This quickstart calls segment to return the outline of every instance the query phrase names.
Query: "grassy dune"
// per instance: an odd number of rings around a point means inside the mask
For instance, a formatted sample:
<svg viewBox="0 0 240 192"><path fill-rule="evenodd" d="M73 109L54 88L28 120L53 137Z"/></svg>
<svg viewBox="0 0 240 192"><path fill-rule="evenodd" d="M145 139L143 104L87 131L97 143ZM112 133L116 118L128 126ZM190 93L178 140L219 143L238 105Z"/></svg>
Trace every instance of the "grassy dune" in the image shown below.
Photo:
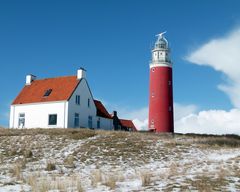
<svg viewBox="0 0 240 192"><path fill-rule="evenodd" d="M208 135L154 134L150 133L128 132L98 131L86 129L26 129L22 130L8 129L0 129L0 191L47 191L51 190L62 191L174 191L190 191L194 190L203 191L240 191L240 137L235 135L220 136Z"/></svg>

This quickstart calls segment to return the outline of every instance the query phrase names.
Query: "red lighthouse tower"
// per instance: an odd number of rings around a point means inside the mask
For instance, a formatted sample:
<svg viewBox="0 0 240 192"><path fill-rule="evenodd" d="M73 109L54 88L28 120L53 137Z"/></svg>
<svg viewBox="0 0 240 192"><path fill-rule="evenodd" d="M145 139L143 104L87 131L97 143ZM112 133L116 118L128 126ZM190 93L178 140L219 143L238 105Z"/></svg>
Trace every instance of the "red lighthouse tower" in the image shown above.
<svg viewBox="0 0 240 192"><path fill-rule="evenodd" d="M164 37L164 33L157 34L158 38L152 51L152 60L150 64L150 78L149 101L149 130L156 132L169 132L174 133L173 112L173 100L172 77L172 63L170 57L170 51L169 47L168 42Z"/></svg>

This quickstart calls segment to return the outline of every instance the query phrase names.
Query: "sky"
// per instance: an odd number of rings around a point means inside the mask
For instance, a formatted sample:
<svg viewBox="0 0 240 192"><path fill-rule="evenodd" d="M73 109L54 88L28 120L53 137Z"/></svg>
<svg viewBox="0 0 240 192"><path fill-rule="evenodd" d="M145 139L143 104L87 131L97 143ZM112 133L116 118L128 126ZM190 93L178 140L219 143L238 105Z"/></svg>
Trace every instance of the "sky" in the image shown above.
<svg viewBox="0 0 240 192"><path fill-rule="evenodd" d="M149 72L149 64L151 57L151 49L156 39L156 34L167 30L165 36L170 44L173 63L173 75L175 126L177 132L215 133L226 134L240 134L240 122L238 117L240 113L240 54L240 1L236 0L180 0L171 0L167 1L159 0L81 0L77 1L45 0L25 0L19 1L15 0L0 0L0 64L1 68L0 83L1 87L0 102L0 125L7 127L8 123L10 104L24 86L26 74L34 74L39 79L43 78L70 75L75 75L78 68L83 67L87 70L87 78L94 97L103 101L109 111L117 110L120 117L133 119L138 128L147 129Z"/></svg>

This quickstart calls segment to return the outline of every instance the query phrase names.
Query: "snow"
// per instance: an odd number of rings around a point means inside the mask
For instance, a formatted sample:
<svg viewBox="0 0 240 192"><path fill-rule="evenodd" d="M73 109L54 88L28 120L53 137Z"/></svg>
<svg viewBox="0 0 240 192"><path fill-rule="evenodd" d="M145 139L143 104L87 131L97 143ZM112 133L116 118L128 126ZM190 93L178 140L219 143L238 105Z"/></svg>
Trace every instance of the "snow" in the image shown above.
<svg viewBox="0 0 240 192"><path fill-rule="evenodd" d="M208 155L208 159L218 161L228 161L226 160L230 159L240 156L240 151L236 151L233 153L232 151L228 152L222 151L223 152L219 151L221 152L212 152L212 153Z"/></svg>
<svg viewBox="0 0 240 192"><path fill-rule="evenodd" d="M18 184L14 185L10 185L0 186L0 192L20 192L24 191L25 192L29 192L31 191L31 187L26 185L21 185Z"/></svg>
<svg viewBox="0 0 240 192"><path fill-rule="evenodd" d="M150 145L146 148L141 148L137 153L133 155L129 153L126 159L123 152L116 156L112 155L113 161L109 158L112 153L121 150L111 145L108 149L101 146L91 147L93 142L97 146L99 140L106 136L98 135L82 140L75 140L65 139L64 141L60 138L53 140L49 137L41 136L35 138L32 145L40 145L41 150L36 148L33 151L34 156L36 156L36 160L27 162L25 167L22 171L22 176L26 181L30 178L35 179L37 186L44 185L40 182L47 181L50 186L48 191L53 192L59 192L63 188L67 191L77 191L77 184L81 183L81 188L88 192L113 191L121 192L136 191L155 191L160 189L173 191L198 190L190 183L199 180L200 176L215 178L219 178L222 170L224 179L229 182L226 186L222 186L222 190L239 191L240 181L238 173L240 166L240 152L239 148L208 148L195 144L193 140L186 138L181 138L165 139L161 137L157 140L155 137L155 143ZM17 162L23 158L19 156L15 156L10 159L4 159L4 163L0 164L0 192L9 192L32 191L32 187L26 183L12 175L9 170ZM65 160L70 154L75 157L73 162L74 166L67 166ZM56 165L56 170L48 171L45 170L46 166L50 161ZM17 146L21 148L21 143L17 141ZM86 155L88 155L84 161L80 159ZM90 148L80 151L87 146ZM124 142L128 142L128 137ZM24 141L24 137L20 139ZM153 142L150 140L145 142ZM108 156L103 154L111 154ZM119 143L120 146L124 143Z"/></svg>

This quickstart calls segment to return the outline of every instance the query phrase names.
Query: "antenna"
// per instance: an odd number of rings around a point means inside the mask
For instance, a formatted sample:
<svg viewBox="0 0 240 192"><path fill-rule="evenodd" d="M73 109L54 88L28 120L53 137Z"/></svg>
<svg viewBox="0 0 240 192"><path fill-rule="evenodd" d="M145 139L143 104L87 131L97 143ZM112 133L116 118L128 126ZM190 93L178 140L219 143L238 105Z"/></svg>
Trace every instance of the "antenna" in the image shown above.
<svg viewBox="0 0 240 192"><path fill-rule="evenodd" d="M157 37L162 38L163 36L167 31L165 31L156 35Z"/></svg>

